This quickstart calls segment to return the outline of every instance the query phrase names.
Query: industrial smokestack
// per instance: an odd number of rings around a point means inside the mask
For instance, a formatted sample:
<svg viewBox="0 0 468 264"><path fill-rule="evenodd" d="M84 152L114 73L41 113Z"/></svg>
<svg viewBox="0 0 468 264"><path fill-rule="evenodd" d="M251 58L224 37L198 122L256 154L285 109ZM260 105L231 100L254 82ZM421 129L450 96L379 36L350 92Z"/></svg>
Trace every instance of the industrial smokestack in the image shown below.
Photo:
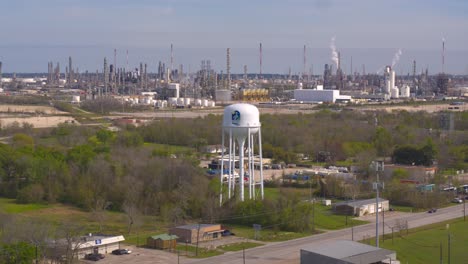
<svg viewBox="0 0 468 264"><path fill-rule="evenodd" d="M443 38L442 41L442 73L446 72L445 71L445 38Z"/></svg>
<svg viewBox="0 0 468 264"><path fill-rule="evenodd" d="M172 75L173 67L173 45L171 42L171 55L170 53L171 59L170 57L171 63L170 67L171 73Z"/></svg>
<svg viewBox="0 0 468 264"><path fill-rule="evenodd" d="M127 48L126 53L126 64L125 71L128 72L129 58L129 53Z"/></svg>
<svg viewBox="0 0 468 264"><path fill-rule="evenodd" d="M68 74L68 81L69 85L72 85L73 81L73 76L72 59L70 55L69 59Z"/></svg>
<svg viewBox="0 0 468 264"><path fill-rule="evenodd" d="M226 64L227 62L227 66L226 70L227 74L227 89L229 90L231 86L231 82L230 67L231 67L230 62L230 48L227 48L227 56L226 54L227 59Z"/></svg>
<svg viewBox="0 0 468 264"><path fill-rule="evenodd" d="M260 67L260 71L259 73L261 77L262 73L262 43L260 43L259 50L259 57Z"/></svg>
<svg viewBox="0 0 468 264"><path fill-rule="evenodd" d="M338 61L337 70L338 72L341 68L341 55L339 51L338 54Z"/></svg>
<svg viewBox="0 0 468 264"><path fill-rule="evenodd" d="M247 77L248 79L247 74L247 65L244 65L244 77L243 75L244 82L247 82Z"/></svg>
<svg viewBox="0 0 468 264"><path fill-rule="evenodd" d="M306 75L307 75L306 70L306 45L304 45L303 50L303 80Z"/></svg>
<svg viewBox="0 0 468 264"><path fill-rule="evenodd" d="M108 69L107 60L105 56L104 61L104 67L103 71L104 75L104 91L107 96L108 82ZM102 93L101 91L101 95L102 97Z"/></svg>
<svg viewBox="0 0 468 264"><path fill-rule="evenodd" d="M2 63L0 60L0 89L2 86Z"/></svg>

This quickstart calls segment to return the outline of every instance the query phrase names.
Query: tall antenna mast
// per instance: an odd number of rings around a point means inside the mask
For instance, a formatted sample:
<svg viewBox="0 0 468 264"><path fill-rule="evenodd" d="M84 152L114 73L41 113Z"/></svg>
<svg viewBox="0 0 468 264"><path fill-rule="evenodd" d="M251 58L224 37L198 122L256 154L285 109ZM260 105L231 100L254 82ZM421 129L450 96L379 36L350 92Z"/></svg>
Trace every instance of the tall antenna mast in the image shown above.
<svg viewBox="0 0 468 264"><path fill-rule="evenodd" d="M307 75L306 70L306 45L304 45L303 50L303 80L305 75L306 76Z"/></svg>
<svg viewBox="0 0 468 264"><path fill-rule="evenodd" d="M259 57L260 67L260 71L259 73L261 77L262 73L262 43L260 43L259 50Z"/></svg>
<svg viewBox="0 0 468 264"><path fill-rule="evenodd" d="M117 56L117 51L118 50L114 49L114 61L112 76L112 89L116 89L116 72L117 68L116 64Z"/></svg>
<svg viewBox="0 0 468 264"><path fill-rule="evenodd" d="M125 71L128 72L129 58L129 53L127 48L126 53L126 66Z"/></svg>
<svg viewBox="0 0 468 264"><path fill-rule="evenodd" d="M227 62L226 60L227 65L225 66L227 66L226 70L227 76L227 89L229 90L231 85L231 81L230 68L231 67L230 64L230 48L227 48Z"/></svg>

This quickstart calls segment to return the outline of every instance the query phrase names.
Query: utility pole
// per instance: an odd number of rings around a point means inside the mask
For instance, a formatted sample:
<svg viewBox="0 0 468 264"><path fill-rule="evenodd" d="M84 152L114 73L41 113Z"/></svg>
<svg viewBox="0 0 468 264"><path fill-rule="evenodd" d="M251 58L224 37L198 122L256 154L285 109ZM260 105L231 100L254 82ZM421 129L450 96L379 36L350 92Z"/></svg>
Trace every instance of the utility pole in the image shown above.
<svg viewBox="0 0 468 264"><path fill-rule="evenodd" d="M440 242L440 254L439 252L440 256L440 262L439 260L440 264L443 264L443 259L442 246L442 242Z"/></svg>
<svg viewBox="0 0 468 264"><path fill-rule="evenodd" d="M383 222L382 227L383 236L382 240L384 243L385 239L385 217L384 208L382 204L382 224Z"/></svg>
<svg viewBox="0 0 468 264"><path fill-rule="evenodd" d="M376 235L375 239L376 247L379 247L379 210L379 187L383 189L383 185L379 181L379 172L382 172L384 168L384 162L382 161L375 161L376 175L377 178L373 185L373 187L376 191L376 205L375 209L376 213ZM382 204L382 210L384 209Z"/></svg>
<svg viewBox="0 0 468 264"><path fill-rule="evenodd" d="M463 210L464 216L464 221L466 221L466 199L463 199L463 208L464 206Z"/></svg>
<svg viewBox="0 0 468 264"><path fill-rule="evenodd" d="M449 232L448 237L448 264L452 263L451 262L451 236Z"/></svg>
<svg viewBox="0 0 468 264"><path fill-rule="evenodd" d="M198 256L199 239L200 229L200 223L199 221L197 231L197 235L196 250L196 256Z"/></svg>
<svg viewBox="0 0 468 264"><path fill-rule="evenodd" d="M245 264L245 247L243 247L243 264Z"/></svg>

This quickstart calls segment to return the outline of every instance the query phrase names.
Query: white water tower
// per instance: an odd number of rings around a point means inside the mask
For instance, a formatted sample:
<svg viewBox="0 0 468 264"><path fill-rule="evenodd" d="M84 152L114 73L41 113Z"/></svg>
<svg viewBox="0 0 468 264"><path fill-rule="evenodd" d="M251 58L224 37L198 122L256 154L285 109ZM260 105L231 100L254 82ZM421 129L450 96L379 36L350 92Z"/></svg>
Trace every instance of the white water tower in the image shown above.
<svg viewBox="0 0 468 264"><path fill-rule="evenodd" d="M222 128L222 152L220 176L221 186L220 203L223 203L223 185L227 184L228 189L227 194L229 200L237 190L241 201L245 200L244 189L244 177L246 168L248 175L249 199L257 199L256 187L260 186L260 198L264 199L263 171L262 156L261 129L261 125L259 117L259 110L253 105L242 103L227 106L224 110L224 114ZM236 150L239 157L238 190L236 187L236 177L235 167L236 161ZM259 163L259 178L255 174L255 158ZM225 136L228 135L228 150L225 149ZM255 156L254 149L255 144L258 144L258 154ZM227 162L227 168L225 168L225 156L226 152L228 153ZM243 163L247 158L247 164ZM228 169L226 174L223 172Z"/></svg>

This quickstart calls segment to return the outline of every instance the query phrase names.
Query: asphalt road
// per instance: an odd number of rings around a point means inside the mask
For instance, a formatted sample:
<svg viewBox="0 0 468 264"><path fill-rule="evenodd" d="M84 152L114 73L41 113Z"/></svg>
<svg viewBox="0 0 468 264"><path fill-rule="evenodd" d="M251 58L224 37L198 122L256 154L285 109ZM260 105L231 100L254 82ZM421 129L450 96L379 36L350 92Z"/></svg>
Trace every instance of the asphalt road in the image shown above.
<svg viewBox="0 0 468 264"><path fill-rule="evenodd" d="M335 240L350 240L354 237L354 240L360 240L371 237L375 237L375 223L368 224L340 230L327 232L322 234L307 237L283 242L272 243L259 247L245 250L246 263L256 263L254 264L271 263L281 264L288 263L299 263L300 249L306 245L325 242ZM409 228L413 228L457 218L463 216L463 204L440 209L435 213L430 214L426 212L410 214L405 216L397 215L385 218L385 234L391 233L391 227L396 225L397 220L401 223L407 222ZM193 259L181 259L179 263L184 263L217 264L221 263L226 264L243 263L243 252L238 252L226 253L222 255L201 260ZM380 221L379 233L382 234L382 223Z"/></svg>

